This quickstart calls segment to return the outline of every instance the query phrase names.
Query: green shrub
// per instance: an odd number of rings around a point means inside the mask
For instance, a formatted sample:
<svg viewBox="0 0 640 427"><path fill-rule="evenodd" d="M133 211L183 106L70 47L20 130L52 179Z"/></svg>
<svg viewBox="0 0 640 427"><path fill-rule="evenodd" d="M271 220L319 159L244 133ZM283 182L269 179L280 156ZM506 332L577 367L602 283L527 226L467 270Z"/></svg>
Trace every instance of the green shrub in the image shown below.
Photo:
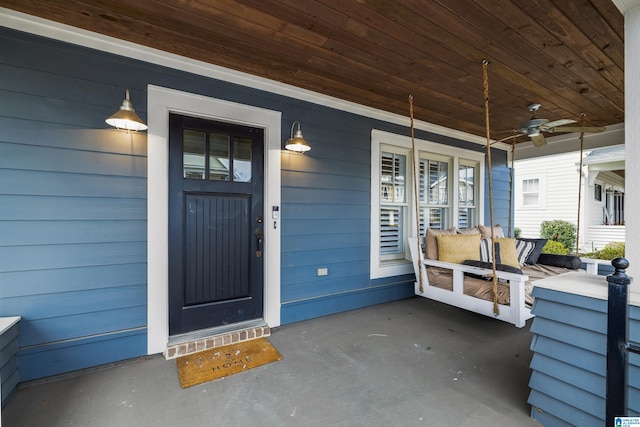
<svg viewBox="0 0 640 427"><path fill-rule="evenodd" d="M606 245L603 249L589 253L584 255L584 257L597 259L608 260L612 260L616 258L625 256L625 242L611 242Z"/></svg>
<svg viewBox="0 0 640 427"><path fill-rule="evenodd" d="M519 238L521 235L521 229L516 227L514 229L514 236L515 238Z"/></svg>
<svg viewBox="0 0 640 427"><path fill-rule="evenodd" d="M548 241L545 245L542 250L543 253L554 254L567 255L569 252L568 248L561 242L552 240L548 240Z"/></svg>
<svg viewBox="0 0 640 427"><path fill-rule="evenodd" d="M552 220L550 221L543 221L541 225L541 237L546 238L550 240L559 242L563 244L570 253L575 248L576 234L576 229L575 225L567 221L561 220Z"/></svg>

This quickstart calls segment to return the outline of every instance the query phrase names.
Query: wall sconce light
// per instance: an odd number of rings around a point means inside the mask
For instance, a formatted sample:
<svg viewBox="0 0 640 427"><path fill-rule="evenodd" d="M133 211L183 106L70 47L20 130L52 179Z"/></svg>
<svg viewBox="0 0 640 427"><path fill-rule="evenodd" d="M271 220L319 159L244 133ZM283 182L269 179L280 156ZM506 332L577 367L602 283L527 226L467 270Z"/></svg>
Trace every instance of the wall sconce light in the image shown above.
<svg viewBox="0 0 640 427"><path fill-rule="evenodd" d="M107 124L108 124L119 129L124 129L128 131L142 131L147 129L147 125L142 120L136 113L130 100L129 90L126 88L126 96L119 110L105 120Z"/></svg>
<svg viewBox="0 0 640 427"><path fill-rule="evenodd" d="M291 128L290 138L286 141L285 148L288 150L300 153L303 153L310 150L311 148L304 139L300 129L300 125L299 121L294 121ZM294 136L294 128L297 123L297 127L298 126Z"/></svg>

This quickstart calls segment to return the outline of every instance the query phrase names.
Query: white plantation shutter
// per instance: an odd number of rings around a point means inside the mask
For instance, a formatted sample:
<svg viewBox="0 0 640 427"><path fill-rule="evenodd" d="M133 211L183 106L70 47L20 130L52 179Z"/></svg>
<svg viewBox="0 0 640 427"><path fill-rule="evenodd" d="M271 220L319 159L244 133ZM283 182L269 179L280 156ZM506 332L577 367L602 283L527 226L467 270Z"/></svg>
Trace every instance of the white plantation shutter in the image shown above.
<svg viewBox="0 0 640 427"><path fill-rule="evenodd" d="M383 151L381 155L380 210L380 255L382 260L404 258L403 250L404 246L405 220L407 205L407 158L405 154Z"/></svg>
<svg viewBox="0 0 640 427"><path fill-rule="evenodd" d="M444 159L431 158L421 158L419 162L419 174L420 184L419 188L420 208L420 226L421 234L424 235L425 231L425 220L426 222L426 227L436 229L444 229L448 228L449 220L449 161Z"/></svg>

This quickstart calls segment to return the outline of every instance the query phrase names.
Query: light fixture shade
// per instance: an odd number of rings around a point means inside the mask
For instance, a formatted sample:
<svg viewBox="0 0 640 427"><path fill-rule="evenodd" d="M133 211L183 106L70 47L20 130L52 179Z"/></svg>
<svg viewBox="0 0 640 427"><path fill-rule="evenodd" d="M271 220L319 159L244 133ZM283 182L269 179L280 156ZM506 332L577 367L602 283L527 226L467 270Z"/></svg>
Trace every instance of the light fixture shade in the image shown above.
<svg viewBox="0 0 640 427"><path fill-rule="evenodd" d="M302 133L300 129L300 124L298 121L294 121L291 128L291 134L290 138L286 141L285 148L288 150L300 153L308 152L311 148L304 139ZM298 127L294 135L294 128L297 123Z"/></svg>
<svg viewBox="0 0 640 427"><path fill-rule="evenodd" d="M105 120L107 124L108 124L119 129L124 129L128 131L139 131L146 130L147 126L136 113L130 100L129 90L126 88L126 96L119 110Z"/></svg>

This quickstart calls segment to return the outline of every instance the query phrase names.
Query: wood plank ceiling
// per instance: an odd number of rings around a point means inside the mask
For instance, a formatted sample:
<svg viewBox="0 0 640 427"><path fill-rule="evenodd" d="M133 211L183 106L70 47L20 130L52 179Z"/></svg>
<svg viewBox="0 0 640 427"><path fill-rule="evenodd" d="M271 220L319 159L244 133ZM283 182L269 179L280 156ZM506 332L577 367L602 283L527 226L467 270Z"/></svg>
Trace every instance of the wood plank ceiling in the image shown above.
<svg viewBox="0 0 640 427"><path fill-rule="evenodd" d="M601 126L624 122L623 78L623 17L611 0L237 0L0 0L2 6L29 14L296 86L402 115L408 115L408 95L414 95L415 118L476 135L485 136L482 60L488 59L492 138L507 136L498 132L516 128L530 116L526 106L533 102L543 104L537 116L554 120L562 118L580 119L581 113L586 113L586 125Z"/></svg>

